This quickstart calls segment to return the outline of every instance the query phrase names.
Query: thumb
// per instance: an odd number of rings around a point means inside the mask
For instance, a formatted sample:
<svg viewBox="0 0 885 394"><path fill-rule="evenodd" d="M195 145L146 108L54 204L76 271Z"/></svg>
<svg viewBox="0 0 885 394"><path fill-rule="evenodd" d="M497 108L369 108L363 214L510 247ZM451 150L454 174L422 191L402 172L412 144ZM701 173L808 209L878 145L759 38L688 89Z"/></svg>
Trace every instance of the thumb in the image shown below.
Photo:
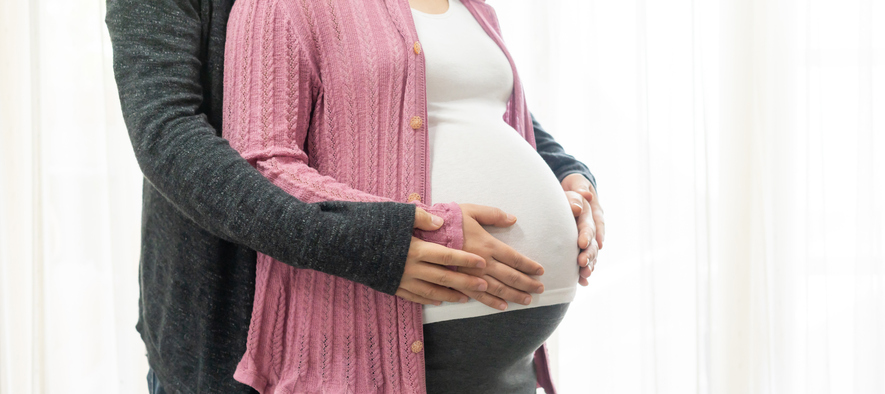
<svg viewBox="0 0 885 394"><path fill-rule="evenodd" d="M584 176L580 174L570 174L561 183L564 191L569 192L575 192L579 194L588 201L593 201L595 193L592 183Z"/></svg>
<svg viewBox="0 0 885 394"><path fill-rule="evenodd" d="M577 192L578 193L585 199L589 202L593 201L596 197L593 191L592 191L588 189L584 188L582 189L578 189Z"/></svg>
<svg viewBox="0 0 885 394"><path fill-rule="evenodd" d="M573 216L577 217L581 214L583 210L585 197L577 192L573 191L566 191L565 193L572 211Z"/></svg>
<svg viewBox="0 0 885 394"><path fill-rule="evenodd" d="M415 219L413 227L421 230L428 231L434 231L440 228L444 221L441 217L436 216L429 213L422 208L416 207Z"/></svg>
<svg viewBox="0 0 885 394"><path fill-rule="evenodd" d="M462 211L482 225L492 225L498 227L508 227L512 225L516 222L516 216L509 214L498 208L479 205L465 204L462 207Z"/></svg>

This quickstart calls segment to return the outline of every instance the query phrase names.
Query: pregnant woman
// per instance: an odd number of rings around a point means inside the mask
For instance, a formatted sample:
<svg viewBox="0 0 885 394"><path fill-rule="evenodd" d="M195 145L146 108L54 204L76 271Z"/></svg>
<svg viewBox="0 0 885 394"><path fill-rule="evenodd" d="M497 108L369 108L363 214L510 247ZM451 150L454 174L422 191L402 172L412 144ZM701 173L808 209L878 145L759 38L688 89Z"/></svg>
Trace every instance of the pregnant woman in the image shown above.
<svg viewBox="0 0 885 394"><path fill-rule="evenodd" d="M506 314L475 301L425 306L423 312L425 327L427 386L429 393L534 393L536 379L531 356L558 325L575 293L579 268L574 264L579 251L574 242L578 235L571 211L556 177L531 145L503 120L514 91L514 72L507 56L459 0L448 0L448 8L432 14L413 8L412 14L425 59L431 188L437 201L450 201L496 206L520 218L512 227L488 228L489 233L545 267L541 280L545 289L543 294L535 295L529 305L512 304Z"/></svg>
<svg viewBox="0 0 885 394"><path fill-rule="evenodd" d="M574 295L578 275L575 221L556 177L535 151L532 124L516 71L502 41L493 9L476 0L391 0L383 1L238 0L231 14L226 51L224 115L224 137L260 172L284 190L307 202L332 200L413 202L444 219L444 225L437 231L416 231L415 236L458 249L478 239L463 236L480 225L468 215L470 204L494 205L519 218L487 230L530 260L521 261L522 271L531 266L541 280L502 284L494 273L496 256L483 256L486 264L452 268L481 278L505 300L524 293L519 303L508 306L500 299L482 296L482 288L470 296L481 299L424 306L419 294L390 296L344 279L279 263L266 254L258 257L255 301L246 351L234 377L263 393L472 393L533 393L537 384L553 393L543 347L534 354L560 321Z"/></svg>

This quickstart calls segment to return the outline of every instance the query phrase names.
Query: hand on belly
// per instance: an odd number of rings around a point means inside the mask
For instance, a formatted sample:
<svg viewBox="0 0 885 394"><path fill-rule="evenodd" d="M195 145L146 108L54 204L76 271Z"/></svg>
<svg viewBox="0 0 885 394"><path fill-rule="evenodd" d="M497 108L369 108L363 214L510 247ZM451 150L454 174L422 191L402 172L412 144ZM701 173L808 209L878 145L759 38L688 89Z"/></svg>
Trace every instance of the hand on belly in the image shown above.
<svg viewBox="0 0 885 394"><path fill-rule="evenodd" d="M484 268L470 268L458 267L458 271L470 274L485 279L488 284L487 292L474 292L468 295L480 302L497 309L503 310L507 308L507 301L530 305L532 298L531 293L542 294L545 288L540 281L527 275L541 276L545 272L541 265L518 252L508 245L489 234L483 224L490 228L506 229L516 223L516 218L499 209L470 204L460 204L463 216L464 251L480 255L487 262Z"/></svg>
<svg viewBox="0 0 885 394"><path fill-rule="evenodd" d="M435 130L431 158L432 197L435 202L452 201L462 204L479 204L498 208L517 217L516 225L502 228L486 226L486 230L494 237L528 258L541 264L546 271L539 279L545 288L544 295L534 296L530 307L571 301L578 281L578 267L576 263L579 251L576 241L578 237L575 219L556 177L535 150L511 128L502 122L504 127L485 127L473 129L462 126L440 127Z"/></svg>

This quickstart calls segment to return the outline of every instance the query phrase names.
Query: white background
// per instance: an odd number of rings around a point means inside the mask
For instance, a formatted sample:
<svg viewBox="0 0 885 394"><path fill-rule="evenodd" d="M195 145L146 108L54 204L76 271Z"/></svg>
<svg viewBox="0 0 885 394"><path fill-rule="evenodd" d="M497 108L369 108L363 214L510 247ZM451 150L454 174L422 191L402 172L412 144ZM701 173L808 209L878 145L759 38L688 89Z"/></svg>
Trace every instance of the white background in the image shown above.
<svg viewBox="0 0 885 394"><path fill-rule="evenodd" d="M489 0L498 10L505 38L526 84L530 108L561 144L595 171L609 232L589 288L582 289L554 340L558 382L561 393L885 393L885 230L885 98L885 4L878 0L669 0L665 1L531 0ZM102 0L0 0L0 393L144 393L147 364L136 331L141 178L122 121L114 83Z"/></svg>

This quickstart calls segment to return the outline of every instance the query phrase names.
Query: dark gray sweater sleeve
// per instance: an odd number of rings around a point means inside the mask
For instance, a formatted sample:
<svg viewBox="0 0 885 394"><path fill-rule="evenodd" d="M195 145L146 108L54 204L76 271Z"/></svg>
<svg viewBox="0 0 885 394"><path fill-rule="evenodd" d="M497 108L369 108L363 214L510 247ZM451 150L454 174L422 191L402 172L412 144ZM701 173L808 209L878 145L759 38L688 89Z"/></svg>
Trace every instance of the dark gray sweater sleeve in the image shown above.
<svg viewBox="0 0 885 394"><path fill-rule="evenodd" d="M591 183L596 191L597 186L595 178L587 166L570 155L566 153L562 146L554 140L552 136L546 132L532 114L532 119L537 150L542 157L557 177L560 182L568 175L577 173L585 176Z"/></svg>
<svg viewBox="0 0 885 394"><path fill-rule="evenodd" d="M202 27L199 7L209 3L192 0L108 0L106 20L113 45L114 70L124 117L137 160L146 179L182 212L201 227L220 238L257 250L283 262L345 278L389 294L395 293L401 278L412 235L415 208L413 204L332 202L309 204L299 201L268 181L236 152L209 122L202 107L204 98L201 83Z"/></svg>

